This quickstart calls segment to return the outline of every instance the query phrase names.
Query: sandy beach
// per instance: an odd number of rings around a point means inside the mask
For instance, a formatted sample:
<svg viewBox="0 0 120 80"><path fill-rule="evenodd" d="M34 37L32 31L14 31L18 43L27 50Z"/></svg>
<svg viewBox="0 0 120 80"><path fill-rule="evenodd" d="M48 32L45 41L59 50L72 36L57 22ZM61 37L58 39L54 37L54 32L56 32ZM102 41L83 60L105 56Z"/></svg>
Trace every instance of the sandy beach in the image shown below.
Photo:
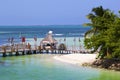
<svg viewBox="0 0 120 80"><path fill-rule="evenodd" d="M96 54L65 54L67 55L55 56L54 55L54 59L58 60L62 62L70 63L71 64L75 64L82 65L88 63L86 64L90 64L96 60L95 57L96 59Z"/></svg>

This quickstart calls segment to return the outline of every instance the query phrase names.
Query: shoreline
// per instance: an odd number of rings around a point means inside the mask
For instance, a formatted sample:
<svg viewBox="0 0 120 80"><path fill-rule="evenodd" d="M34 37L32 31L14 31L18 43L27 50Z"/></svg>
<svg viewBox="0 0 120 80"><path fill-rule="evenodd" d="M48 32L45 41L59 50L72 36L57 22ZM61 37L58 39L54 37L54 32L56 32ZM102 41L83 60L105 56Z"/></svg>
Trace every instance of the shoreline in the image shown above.
<svg viewBox="0 0 120 80"><path fill-rule="evenodd" d="M53 57L54 59L62 62L71 64L76 65L85 66L89 66L95 68L103 69L108 70L120 71L120 60L114 59L105 59L99 60L101 59L96 59L97 54L68 54L64 55L56 56Z"/></svg>
<svg viewBox="0 0 120 80"><path fill-rule="evenodd" d="M52 57L55 59L62 62L73 64L81 65L82 66L88 64L86 65L90 65L96 60L95 57L96 59L96 54L65 54L67 55L56 56Z"/></svg>

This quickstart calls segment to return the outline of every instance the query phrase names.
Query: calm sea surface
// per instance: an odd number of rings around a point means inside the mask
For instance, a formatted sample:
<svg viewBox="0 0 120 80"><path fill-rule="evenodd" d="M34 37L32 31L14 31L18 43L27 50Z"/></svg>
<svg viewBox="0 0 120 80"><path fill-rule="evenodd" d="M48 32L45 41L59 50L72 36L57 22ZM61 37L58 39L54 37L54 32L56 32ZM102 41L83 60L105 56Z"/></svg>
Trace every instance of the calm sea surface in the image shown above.
<svg viewBox="0 0 120 80"><path fill-rule="evenodd" d="M0 57L0 80L120 80L120 72L103 70L86 67L82 67L80 66L63 63L53 59L53 56L55 55L49 54L38 54L36 55L29 55L21 56L5 57ZM51 30L52 32L53 30L53 35L55 38L68 37L68 38L73 37L83 37L85 32L90 29L89 27L85 27L78 25L75 26L71 25L63 26L65 25L53 25L49 26L10 26L0 26L0 45L8 43L8 38L14 37L14 42L18 42L21 40L19 40L21 36L24 36L30 40L35 36L39 37L37 38L41 38L45 37L47 32Z"/></svg>
<svg viewBox="0 0 120 80"><path fill-rule="evenodd" d="M0 45L7 43L8 43L8 38L12 38L12 37L14 38L14 42L18 42L21 40L19 40L21 36L25 36L27 38L33 38L35 36L39 37L37 38L41 38L45 37L48 32L49 31L53 31L53 37L83 37L85 32L91 28L89 27L84 27L80 25L50 25L46 26L0 26Z"/></svg>

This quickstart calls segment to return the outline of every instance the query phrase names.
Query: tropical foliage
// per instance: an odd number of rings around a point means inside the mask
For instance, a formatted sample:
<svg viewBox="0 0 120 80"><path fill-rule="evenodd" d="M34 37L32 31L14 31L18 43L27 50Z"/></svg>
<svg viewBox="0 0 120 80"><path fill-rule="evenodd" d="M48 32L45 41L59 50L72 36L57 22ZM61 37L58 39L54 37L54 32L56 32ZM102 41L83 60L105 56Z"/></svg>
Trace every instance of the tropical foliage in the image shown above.
<svg viewBox="0 0 120 80"><path fill-rule="evenodd" d="M103 55L100 57L105 58L103 57L112 58L120 58L120 15L119 17L120 13L120 10L119 13L119 15L118 15L114 14L111 10L107 9L103 9L103 7L101 6L99 7L93 8L91 13L87 15L87 17L90 21L90 23L86 23L87 26L91 26L91 30L87 31L85 35L85 47L90 49L94 49L92 50L95 51L97 50L99 46L102 46L100 51L99 54Z"/></svg>

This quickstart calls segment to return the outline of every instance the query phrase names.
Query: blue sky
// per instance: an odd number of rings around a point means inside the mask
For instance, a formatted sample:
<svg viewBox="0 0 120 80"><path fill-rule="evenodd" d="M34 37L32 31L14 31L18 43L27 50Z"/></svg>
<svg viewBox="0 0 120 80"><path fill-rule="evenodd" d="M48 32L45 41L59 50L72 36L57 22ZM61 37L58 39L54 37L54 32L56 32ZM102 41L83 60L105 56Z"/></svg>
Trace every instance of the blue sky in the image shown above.
<svg viewBox="0 0 120 80"><path fill-rule="evenodd" d="M82 24L89 21L88 20L86 17L87 14L91 12L91 10L93 7L97 7L101 5L105 8L108 8L116 13L117 13L118 10L120 10L120 6L119 5L120 1L118 0L0 0L0 25L67 25L71 24L75 25Z"/></svg>

